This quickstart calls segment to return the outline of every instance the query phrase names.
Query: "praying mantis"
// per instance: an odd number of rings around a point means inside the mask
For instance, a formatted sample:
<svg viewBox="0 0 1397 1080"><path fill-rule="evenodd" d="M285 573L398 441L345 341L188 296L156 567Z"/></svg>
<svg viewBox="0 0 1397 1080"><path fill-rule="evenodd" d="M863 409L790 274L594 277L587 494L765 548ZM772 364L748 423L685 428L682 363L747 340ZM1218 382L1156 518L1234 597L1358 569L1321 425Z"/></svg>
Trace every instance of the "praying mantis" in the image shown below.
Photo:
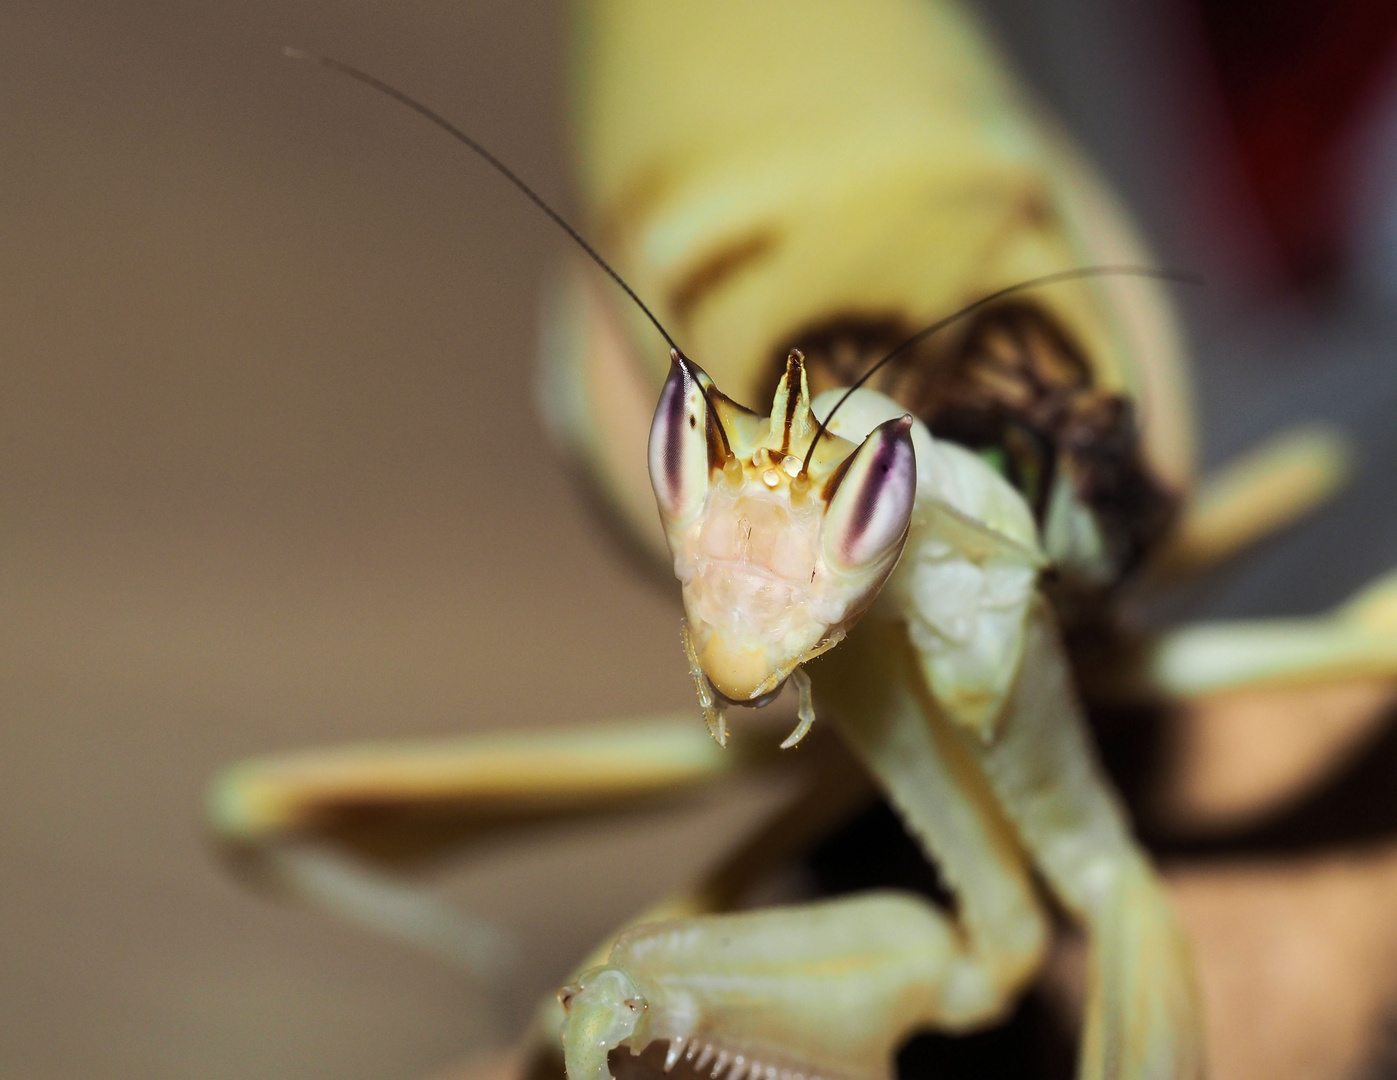
<svg viewBox="0 0 1397 1080"><path fill-rule="evenodd" d="M371 812L389 806L462 831L623 805L766 768L809 773L798 799L690 889L641 913L575 970L535 1023L537 1045L575 1080L610 1076L615 1055L664 1046L664 1065L727 1080L881 1080L899 1044L917 1030L969 1031L1002 1017L1042 967L1055 907L1084 930L1090 951L1079 1077L1197 1077L1203 1073L1200 1012L1188 942L1093 753L1082 702L1127 697L1175 698L1397 670L1397 585L1383 580L1335 615L1273 624L1215 624L1140 638L1123 627L1119 609L1164 575L1207 568L1322 501L1343 476L1343 447L1313 431L1276 441L1195 491L1186 376L1167 301L1125 217L1090 169L1022 96L972 21L950 2L652 4L600 0L579 13L577 91L578 187L587 233L630 297L585 265L571 268L551 305L544 361L549 420L641 557L677 576L685 615L675 654L692 669L699 701L690 715L548 736L496 736L441 745L357 748L235 765L213 789L212 822L227 847L286 887L488 973L503 963L495 940L375 868ZM891 890L755 911L732 911L746 883L833 826L863 789L870 782L891 803L955 897L949 909ZM799 699L795 731L726 744L789 680ZM804 738L832 726L866 779L831 772Z"/></svg>

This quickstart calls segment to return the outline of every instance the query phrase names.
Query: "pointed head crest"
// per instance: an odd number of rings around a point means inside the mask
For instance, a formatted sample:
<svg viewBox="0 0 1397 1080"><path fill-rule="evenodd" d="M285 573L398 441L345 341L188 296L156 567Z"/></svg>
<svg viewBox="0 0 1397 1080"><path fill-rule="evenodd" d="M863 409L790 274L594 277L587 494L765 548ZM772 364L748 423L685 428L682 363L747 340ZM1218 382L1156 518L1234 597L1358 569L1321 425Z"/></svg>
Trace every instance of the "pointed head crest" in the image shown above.
<svg viewBox="0 0 1397 1080"><path fill-rule="evenodd" d="M880 425L859 445L826 433L809 453L819 428L812 414L802 354L792 350L767 417L727 399L700 367L676 352L652 425L649 448L650 473L684 601L694 653L705 677L720 696L736 704L761 704L780 687L798 665L836 644L873 599L900 555L909 524L917 480L908 416Z"/></svg>

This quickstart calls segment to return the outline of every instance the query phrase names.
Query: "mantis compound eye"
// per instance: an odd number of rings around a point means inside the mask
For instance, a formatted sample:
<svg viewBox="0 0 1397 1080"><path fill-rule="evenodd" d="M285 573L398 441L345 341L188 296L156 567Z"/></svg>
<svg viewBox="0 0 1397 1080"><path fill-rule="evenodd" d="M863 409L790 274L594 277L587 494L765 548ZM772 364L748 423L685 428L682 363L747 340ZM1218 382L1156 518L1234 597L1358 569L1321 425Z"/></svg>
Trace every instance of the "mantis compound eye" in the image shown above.
<svg viewBox="0 0 1397 1080"><path fill-rule="evenodd" d="M911 436L912 416L904 416L884 423L872 431L848 461L826 510L823 534L823 551L830 568L846 574L875 571L900 552L910 521L916 489L916 463Z"/></svg>
<svg viewBox="0 0 1397 1080"><path fill-rule="evenodd" d="M702 510L707 496L710 472L710 440L717 433L709 429L718 423L711 415L705 392L707 378L699 367L673 351L671 372L661 392L650 430L648 453L649 472L661 516L667 528L683 526Z"/></svg>

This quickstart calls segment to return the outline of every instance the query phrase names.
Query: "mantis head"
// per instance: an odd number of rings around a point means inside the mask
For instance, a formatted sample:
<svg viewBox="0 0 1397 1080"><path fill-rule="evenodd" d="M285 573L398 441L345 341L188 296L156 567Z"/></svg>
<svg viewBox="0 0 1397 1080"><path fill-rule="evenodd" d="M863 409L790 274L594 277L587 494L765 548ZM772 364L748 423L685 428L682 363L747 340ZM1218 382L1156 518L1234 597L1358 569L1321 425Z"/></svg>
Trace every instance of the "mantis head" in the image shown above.
<svg viewBox="0 0 1397 1080"><path fill-rule="evenodd" d="M910 415L879 424L860 445L816 430L801 353L792 351L767 418L727 399L699 366L676 352L651 425L648 467L686 611L686 646L714 736L724 741L721 711L725 704L765 705L802 664L834 646L870 604L897 562L906 540L917 484Z"/></svg>

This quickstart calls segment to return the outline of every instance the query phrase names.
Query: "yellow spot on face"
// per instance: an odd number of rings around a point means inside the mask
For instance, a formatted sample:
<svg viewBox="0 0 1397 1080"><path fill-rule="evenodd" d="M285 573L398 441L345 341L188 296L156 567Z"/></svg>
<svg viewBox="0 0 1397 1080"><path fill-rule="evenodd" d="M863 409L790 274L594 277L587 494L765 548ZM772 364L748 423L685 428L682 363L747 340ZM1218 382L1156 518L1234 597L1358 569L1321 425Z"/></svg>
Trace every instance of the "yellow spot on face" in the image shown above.
<svg viewBox="0 0 1397 1080"><path fill-rule="evenodd" d="M773 469L769 469L763 473L762 480L768 487L774 489L780 484L780 475Z"/></svg>

